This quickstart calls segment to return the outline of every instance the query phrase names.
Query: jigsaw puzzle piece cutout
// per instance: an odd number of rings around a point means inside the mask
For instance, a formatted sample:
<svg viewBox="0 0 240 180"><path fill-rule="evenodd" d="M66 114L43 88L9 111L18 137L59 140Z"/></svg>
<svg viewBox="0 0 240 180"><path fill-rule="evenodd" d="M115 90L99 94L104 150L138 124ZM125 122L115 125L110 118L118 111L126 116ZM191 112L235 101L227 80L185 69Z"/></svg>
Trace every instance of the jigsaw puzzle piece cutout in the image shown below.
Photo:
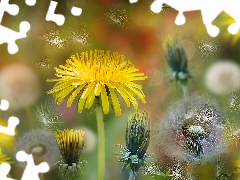
<svg viewBox="0 0 240 180"><path fill-rule="evenodd" d="M8 12L9 14L14 16L18 14L19 10L19 7L15 4L9 4L9 0L1 0L0 5L0 23L2 20L3 16L5 12Z"/></svg>
<svg viewBox="0 0 240 180"><path fill-rule="evenodd" d="M40 173L44 173L48 172L50 168L48 164L45 162L43 162L36 166L33 159L33 156L28 154L23 151L18 151L16 155L16 159L21 162L25 162L26 160L27 164L26 167L23 173L22 178L21 180L30 180L28 179L35 180L40 180L39 176L37 175Z"/></svg>
<svg viewBox="0 0 240 180"><path fill-rule="evenodd" d="M239 1L235 0L229 0L224 7L224 11L233 18L235 19L235 22L230 25L229 24L228 31L229 33L233 35L237 34L239 30L240 26L240 12L239 10L240 6Z"/></svg>
<svg viewBox="0 0 240 180"><path fill-rule="evenodd" d="M183 1L175 0L156 0L151 4L150 9L155 13L159 13L162 9L162 5L165 3L175 9L179 12L175 20L175 24L179 25L183 25L186 21L186 20L183 14L184 12L191 11L200 10L202 15L203 22L209 35L213 37L216 37L219 33L220 31L218 27L212 24L212 23L221 12L224 11L228 14L235 19L236 22L230 25L228 28L229 33L233 34L234 35L239 31L240 25L240 17L239 4L239 0L228 0L230 1L222 0L198 0L194 1L190 0L181 0Z"/></svg>
<svg viewBox="0 0 240 180"><path fill-rule="evenodd" d="M17 32L16 32L4 26L0 25L0 44L7 43L8 43L8 52L11 54L16 54L14 53L18 52L18 47L15 42L17 39L21 39L27 37L27 33L30 29L30 24L28 22L24 21L23 20L20 24L19 29L21 31Z"/></svg>
<svg viewBox="0 0 240 180"><path fill-rule="evenodd" d="M0 164L0 180L16 180L8 177L6 176L9 174L11 167L9 164L4 162L5 163Z"/></svg>
<svg viewBox="0 0 240 180"><path fill-rule="evenodd" d="M63 15L59 14L55 14L55 10L57 6L58 2L52 1L51 0L47 13L45 20L46 18L46 21L52 21L54 22L59 26L63 25L65 21L65 17Z"/></svg>
<svg viewBox="0 0 240 180"><path fill-rule="evenodd" d="M10 118L9 116L8 123L8 127L6 127L0 126L0 132L8 135L14 136L15 134L15 129L16 127L19 123L19 119L17 117L11 116Z"/></svg>

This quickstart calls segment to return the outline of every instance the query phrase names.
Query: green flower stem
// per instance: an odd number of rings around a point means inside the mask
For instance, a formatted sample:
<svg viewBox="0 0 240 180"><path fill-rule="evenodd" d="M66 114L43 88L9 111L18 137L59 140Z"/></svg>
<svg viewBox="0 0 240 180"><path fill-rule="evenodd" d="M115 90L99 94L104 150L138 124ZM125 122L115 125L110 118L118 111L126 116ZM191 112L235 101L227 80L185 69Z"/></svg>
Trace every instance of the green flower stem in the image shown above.
<svg viewBox="0 0 240 180"><path fill-rule="evenodd" d="M100 105L96 107L96 115L98 131L98 180L104 180L105 170L105 141L104 128L103 115L102 108Z"/></svg>
<svg viewBox="0 0 240 180"><path fill-rule="evenodd" d="M130 170L129 175L129 176L128 180L134 180L135 178L134 174L132 170Z"/></svg>
<svg viewBox="0 0 240 180"><path fill-rule="evenodd" d="M185 105L185 112L187 115L188 110L186 102L187 100L187 93L188 93L186 85L182 84L181 88L182 86L183 96L183 97Z"/></svg>
<svg viewBox="0 0 240 180"><path fill-rule="evenodd" d="M182 88L184 100L186 100L188 91L187 90L187 86L183 84L182 83Z"/></svg>
<svg viewBox="0 0 240 180"><path fill-rule="evenodd" d="M32 116L31 109L29 108L27 108L25 112L26 112L27 120L29 124L29 128L32 128L30 129L34 128L34 122Z"/></svg>

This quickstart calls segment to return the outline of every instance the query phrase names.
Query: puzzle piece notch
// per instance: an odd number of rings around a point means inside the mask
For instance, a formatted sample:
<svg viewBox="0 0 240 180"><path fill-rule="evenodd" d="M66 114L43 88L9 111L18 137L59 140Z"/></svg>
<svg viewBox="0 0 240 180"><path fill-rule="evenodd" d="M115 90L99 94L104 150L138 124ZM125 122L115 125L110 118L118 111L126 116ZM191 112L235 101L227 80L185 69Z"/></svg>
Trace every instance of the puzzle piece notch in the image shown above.
<svg viewBox="0 0 240 180"><path fill-rule="evenodd" d="M47 13L46 18L45 17L46 21L52 21L54 22L59 26L63 25L65 21L65 17L63 15L59 14L55 14L55 10L57 6L58 2L53 1L51 0Z"/></svg>
<svg viewBox="0 0 240 180"><path fill-rule="evenodd" d="M18 14L19 10L19 7L15 4L9 4L9 0L1 0L0 5L0 23L1 23L4 13L4 12L8 12L9 14L14 16Z"/></svg>
<svg viewBox="0 0 240 180"><path fill-rule="evenodd" d="M9 174L11 167L9 164L4 162L5 163L0 164L0 179L3 180L16 180L14 179L7 177L8 173Z"/></svg>
<svg viewBox="0 0 240 180"><path fill-rule="evenodd" d="M8 127L6 127L0 126L0 132L8 135L14 136L15 134L15 129L16 127L19 123L19 119L17 117L13 116L11 116L10 118L9 116L8 123Z"/></svg>
<svg viewBox="0 0 240 180"><path fill-rule="evenodd" d="M29 6L34 6L36 4L36 0L25 0L25 3Z"/></svg>
<svg viewBox="0 0 240 180"><path fill-rule="evenodd" d="M34 162L32 154L28 154L23 151L18 151L16 155L16 159L21 162L25 162L26 160L27 164L26 167L23 173L22 178L21 180L30 180L28 179L35 180L40 180L39 176L37 175L40 173L44 173L48 172L50 168L48 164L45 162L43 162L36 166Z"/></svg>
<svg viewBox="0 0 240 180"><path fill-rule="evenodd" d="M21 31L17 32L16 32L4 26L0 25L0 44L7 43L8 43L8 52L11 54L16 54L14 53L18 52L18 47L15 42L17 39L21 39L27 37L26 33L30 30L30 24L28 22L24 21L23 20L20 24L19 29Z"/></svg>

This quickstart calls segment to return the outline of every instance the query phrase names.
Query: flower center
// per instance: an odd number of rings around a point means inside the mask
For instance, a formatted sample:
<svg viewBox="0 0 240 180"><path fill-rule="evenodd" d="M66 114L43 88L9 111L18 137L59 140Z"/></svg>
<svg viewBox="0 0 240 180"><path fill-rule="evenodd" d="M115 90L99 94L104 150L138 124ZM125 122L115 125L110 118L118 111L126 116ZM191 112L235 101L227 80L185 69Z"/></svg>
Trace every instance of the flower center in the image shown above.
<svg viewBox="0 0 240 180"><path fill-rule="evenodd" d="M203 127L198 125L190 125L188 128L188 132L194 135L200 135L198 136L204 135L205 131Z"/></svg>
<svg viewBox="0 0 240 180"><path fill-rule="evenodd" d="M29 154L30 153L35 157L39 157L43 156L46 152L46 147L42 144L37 144L33 145L29 150Z"/></svg>

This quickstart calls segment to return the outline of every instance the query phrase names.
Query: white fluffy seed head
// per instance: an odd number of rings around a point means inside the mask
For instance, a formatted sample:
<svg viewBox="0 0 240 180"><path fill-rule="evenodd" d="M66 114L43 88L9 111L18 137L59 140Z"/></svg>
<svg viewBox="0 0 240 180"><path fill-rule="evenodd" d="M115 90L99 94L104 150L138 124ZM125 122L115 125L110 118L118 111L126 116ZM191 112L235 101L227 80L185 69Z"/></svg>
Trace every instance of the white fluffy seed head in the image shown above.
<svg viewBox="0 0 240 180"><path fill-rule="evenodd" d="M222 132L223 116L221 110L216 102L215 102L207 96L203 95L198 95L194 94L189 96L185 99L181 99L175 102L169 109L164 117L160 119L155 126L155 133L153 136L160 153L159 156L171 158L173 157L183 161L189 162L202 160L203 161L208 160L220 153L226 151L226 142ZM183 128L185 124L190 125L187 127L188 132L191 133L197 134L201 136L207 133L207 136L204 136L204 138L200 138L204 152L201 158L196 157L187 151L186 147L186 143L188 139L184 134Z"/></svg>
<svg viewBox="0 0 240 180"><path fill-rule="evenodd" d="M53 135L47 131L40 129L35 129L25 133L18 139L16 152L20 151L24 151L29 154L31 153L36 161L36 162L40 163L41 162L47 162L51 168L55 167L57 166L52 166L60 160L60 154L59 149ZM22 165L24 164L20 164L18 165Z"/></svg>
<svg viewBox="0 0 240 180"><path fill-rule="evenodd" d="M219 61L210 66L206 73L205 80L205 84L208 89L212 92L216 94L226 94L230 92L228 91L236 91L240 89L240 67L237 63L229 61Z"/></svg>
<svg viewBox="0 0 240 180"><path fill-rule="evenodd" d="M31 67L24 63L10 63L0 68L0 98L5 99L9 102L9 107L15 109L20 109L28 107L34 104L38 99L41 91L39 79L37 75Z"/></svg>

